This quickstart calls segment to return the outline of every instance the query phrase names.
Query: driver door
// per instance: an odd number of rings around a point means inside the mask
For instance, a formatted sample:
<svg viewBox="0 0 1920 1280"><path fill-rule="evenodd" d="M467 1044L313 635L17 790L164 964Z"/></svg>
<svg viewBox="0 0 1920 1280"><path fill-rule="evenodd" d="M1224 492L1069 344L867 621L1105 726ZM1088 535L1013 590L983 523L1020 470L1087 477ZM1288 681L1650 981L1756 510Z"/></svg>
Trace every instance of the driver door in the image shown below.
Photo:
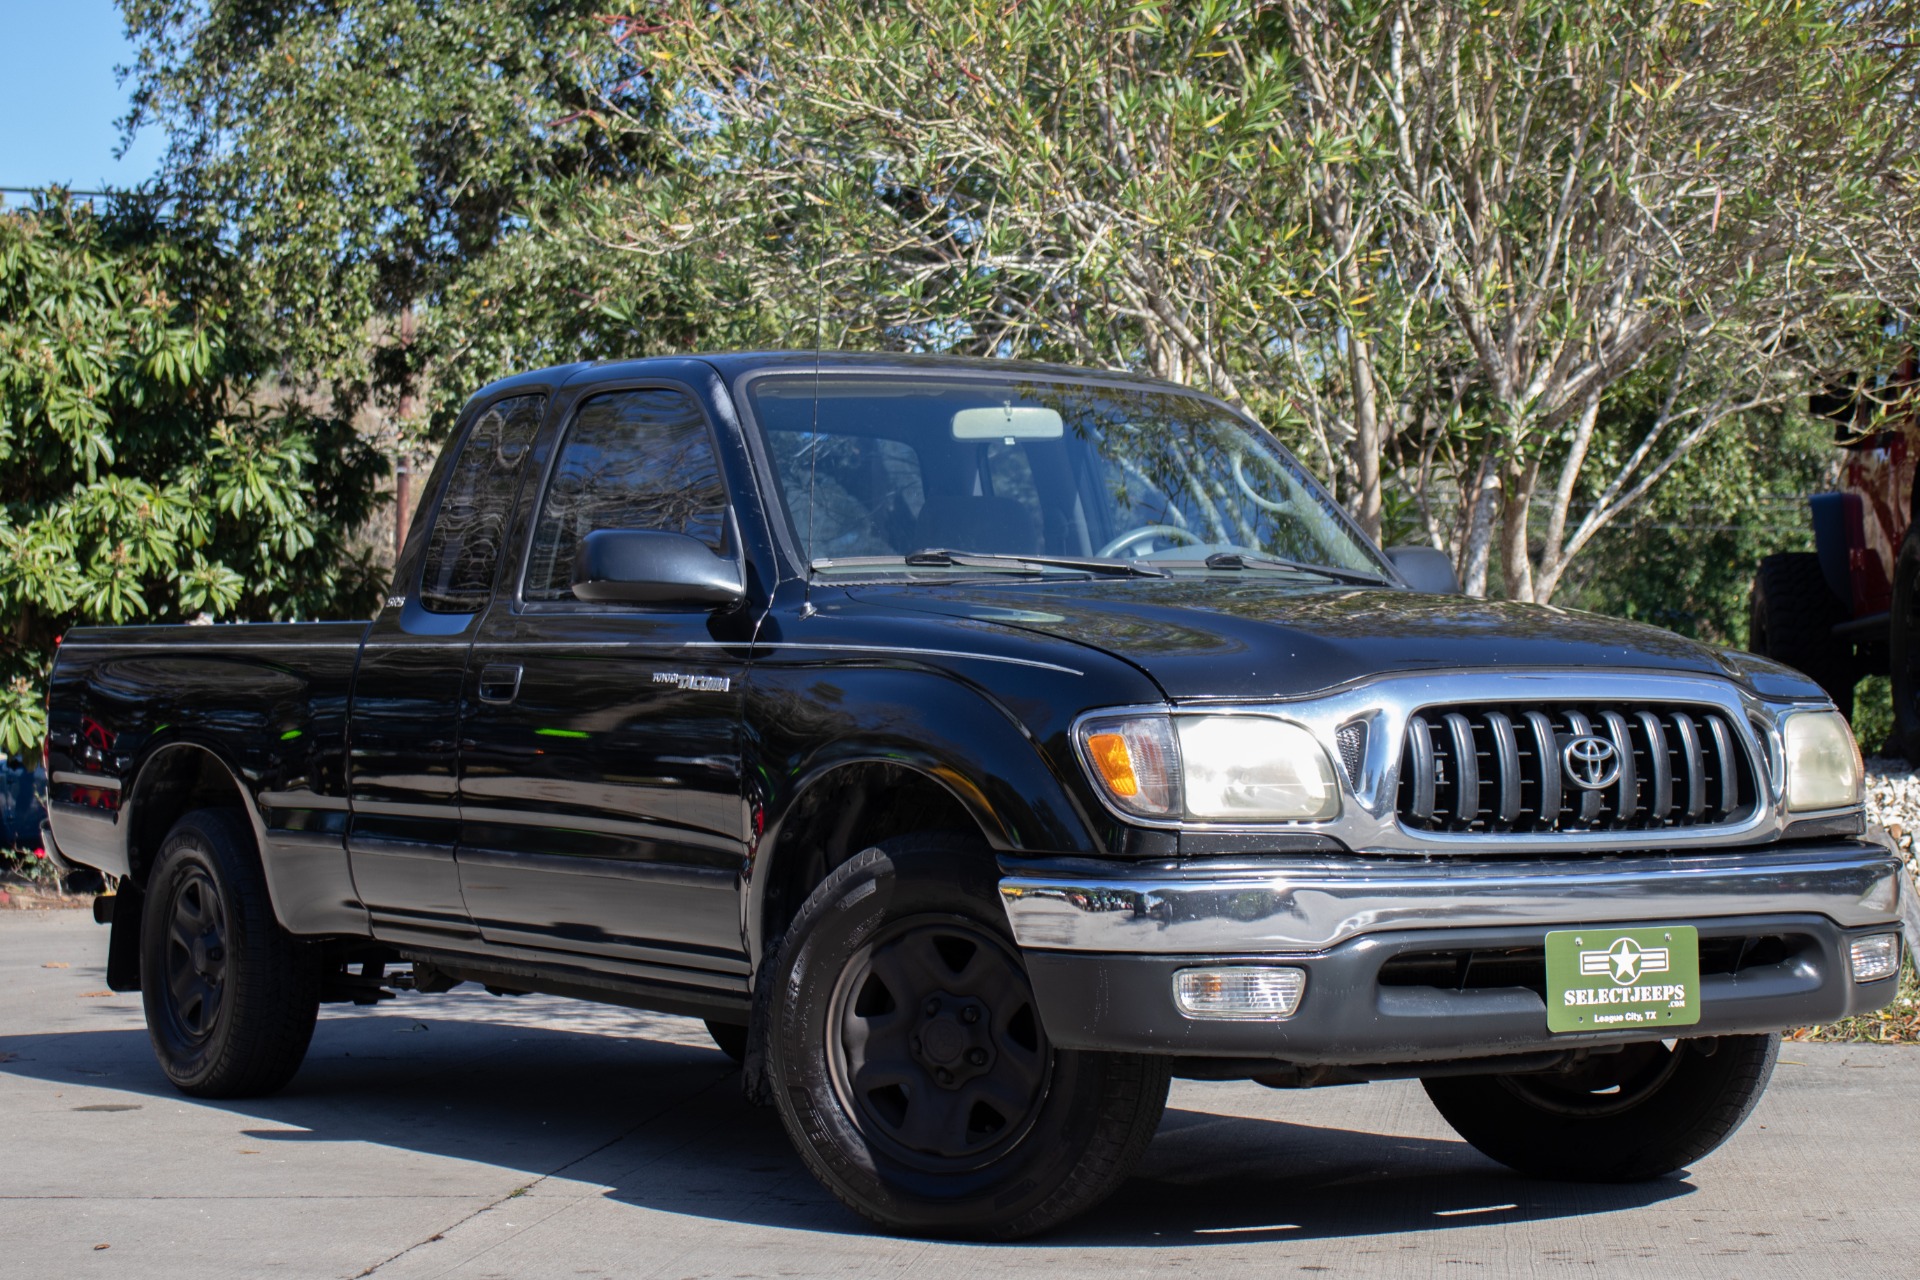
<svg viewBox="0 0 1920 1280"><path fill-rule="evenodd" d="M550 480L536 509L520 591L502 591L476 637L462 709L460 863L465 899L484 938L491 944L627 962L656 980L738 991L746 973L736 889L747 847L739 742L750 613L584 603L571 594L573 561L584 535L600 529L654 529L694 535L722 555L739 555L709 422L697 396L683 385L647 385L590 394L577 405L555 445Z"/></svg>

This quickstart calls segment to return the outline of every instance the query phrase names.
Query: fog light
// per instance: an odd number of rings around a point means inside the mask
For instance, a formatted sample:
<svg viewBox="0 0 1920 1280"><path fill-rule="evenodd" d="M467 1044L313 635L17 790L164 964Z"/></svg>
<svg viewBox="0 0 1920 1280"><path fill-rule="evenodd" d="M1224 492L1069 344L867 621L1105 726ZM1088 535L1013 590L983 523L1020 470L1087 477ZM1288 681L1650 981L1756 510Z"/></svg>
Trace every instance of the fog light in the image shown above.
<svg viewBox="0 0 1920 1280"><path fill-rule="evenodd" d="M1306 981L1306 971L1296 968L1253 966L1233 966L1229 967L1182 969L1174 975L1175 1002L1184 1015L1194 1018L1276 1020L1289 1018L1298 1008Z"/></svg>
<svg viewBox="0 0 1920 1280"><path fill-rule="evenodd" d="M1900 960L1899 938L1897 934L1882 934L1853 940L1850 950L1852 974L1855 981L1863 983L1881 980L1894 976L1898 971Z"/></svg>

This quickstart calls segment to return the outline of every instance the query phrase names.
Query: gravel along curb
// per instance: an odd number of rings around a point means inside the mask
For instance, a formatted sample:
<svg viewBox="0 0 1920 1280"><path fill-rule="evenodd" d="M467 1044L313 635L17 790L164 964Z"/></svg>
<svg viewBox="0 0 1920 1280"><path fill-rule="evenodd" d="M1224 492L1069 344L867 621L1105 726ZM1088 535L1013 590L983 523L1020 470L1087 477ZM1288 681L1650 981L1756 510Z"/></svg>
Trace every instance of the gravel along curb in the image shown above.
<svg viewBox="0 0 1920 1280"><path fill-rule="evenodd" d="M1920 892L1915 889L1920 877L1920 847L1915 835L1920 834L1920 776L1906 760L1894 758L1870 757L1865 760L1866 808L1871 828L1882 828L1886 839L1899 853L1908 872L1902 895L1902 912L1909 955L1920 956Z"/></svg>

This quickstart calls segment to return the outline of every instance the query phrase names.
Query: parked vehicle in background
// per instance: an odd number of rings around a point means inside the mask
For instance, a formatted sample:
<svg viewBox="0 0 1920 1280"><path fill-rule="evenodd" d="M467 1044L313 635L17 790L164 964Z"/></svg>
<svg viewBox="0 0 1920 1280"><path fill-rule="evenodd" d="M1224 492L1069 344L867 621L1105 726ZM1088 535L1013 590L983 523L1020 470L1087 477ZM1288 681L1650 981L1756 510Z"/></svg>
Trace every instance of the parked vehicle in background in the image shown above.
<svg viewBox="0 0 1920 1280"><path fill-rule="evenodd" d="M1815 679L1843 712L1851 717L1856 684L1869 675L1891 676L1894 727L1889 748L1909 759L1920 760L1920 532L1916 531L1915 472L1920 456L1920 418L1913 409L1888 417L1878 406L1920 382L1920 367L1911 353L1869 397L1851 389L1813 395L1809 408L1834 424L1836 445L1844 450L1838 491L1814 495L1808 501L1815 551L1777 553L1761 560L1750 595L1749 649L1796 668Z"/></svg>
<svg viewBox="0 0 1920 1280"><path fill-rule="evenodd" d="M702 1017L825 1187L888 1230L1002 1238L1046 1230L1113 1191L1152 1139L1172 1075L1302 1087L1418 1077L1445 1118L1482 1152L1534 1176L1611 1181L1659 1177L1712 1151L1742 1123L1771 1076L1780 1029L1875 1009L1895 995L1900 864L1864 835L1860 755L1821 687L1779 664L1629 622L1460 596L1438 551L1376 548L1293 458L1244 414L1195 391L1118 374L1011 362L804 353L673 358L536 370L478 392L430 479L385 607L371 623L76 629L62 644L50 688L50 849L111 875L108 985L141 992L160 1065L184 1092L225 1097L276 1090L300 1067L321 1000L366 1002L473 981L499 993L547 992Z"/></svg>

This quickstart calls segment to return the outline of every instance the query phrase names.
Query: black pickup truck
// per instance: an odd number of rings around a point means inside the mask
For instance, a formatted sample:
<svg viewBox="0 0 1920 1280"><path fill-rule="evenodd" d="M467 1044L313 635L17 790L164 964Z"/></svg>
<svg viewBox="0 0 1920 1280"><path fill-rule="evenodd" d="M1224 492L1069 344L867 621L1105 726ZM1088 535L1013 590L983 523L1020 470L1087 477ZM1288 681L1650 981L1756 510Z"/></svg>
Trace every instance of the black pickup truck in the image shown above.
<svg viewBox="0 0 1920 1280"><path fill-rule="evenodd" d="M50 688L50 849L107 876L110 985L141 992L160 1065L186 1093L225 1097L275 1090L298 1070L321 1003L478 983L501 993L545 992L702 1017L825 1186L890 1230L1009 1238L1053 1226L1115 1188L1153 1136L1172 1076L1308 1086L1418 1077L1448 1122L1493 1159L1538 1176L1621 1181L1665 1175L1713 1149L1743 1121L1771 1075L1780 1028L1877 1008L1892 996L1901 957L1899 863L1864 835L1859 752L1820 687L1779 664L1568 610L1460 598L1435 551L1379 551L1267 432L1212 397L1119 374L1003 362L805 353L658 359L546 369L497 382L472 398L434 473L384 607L371 622L72 630L59 650Z"/></svg>

